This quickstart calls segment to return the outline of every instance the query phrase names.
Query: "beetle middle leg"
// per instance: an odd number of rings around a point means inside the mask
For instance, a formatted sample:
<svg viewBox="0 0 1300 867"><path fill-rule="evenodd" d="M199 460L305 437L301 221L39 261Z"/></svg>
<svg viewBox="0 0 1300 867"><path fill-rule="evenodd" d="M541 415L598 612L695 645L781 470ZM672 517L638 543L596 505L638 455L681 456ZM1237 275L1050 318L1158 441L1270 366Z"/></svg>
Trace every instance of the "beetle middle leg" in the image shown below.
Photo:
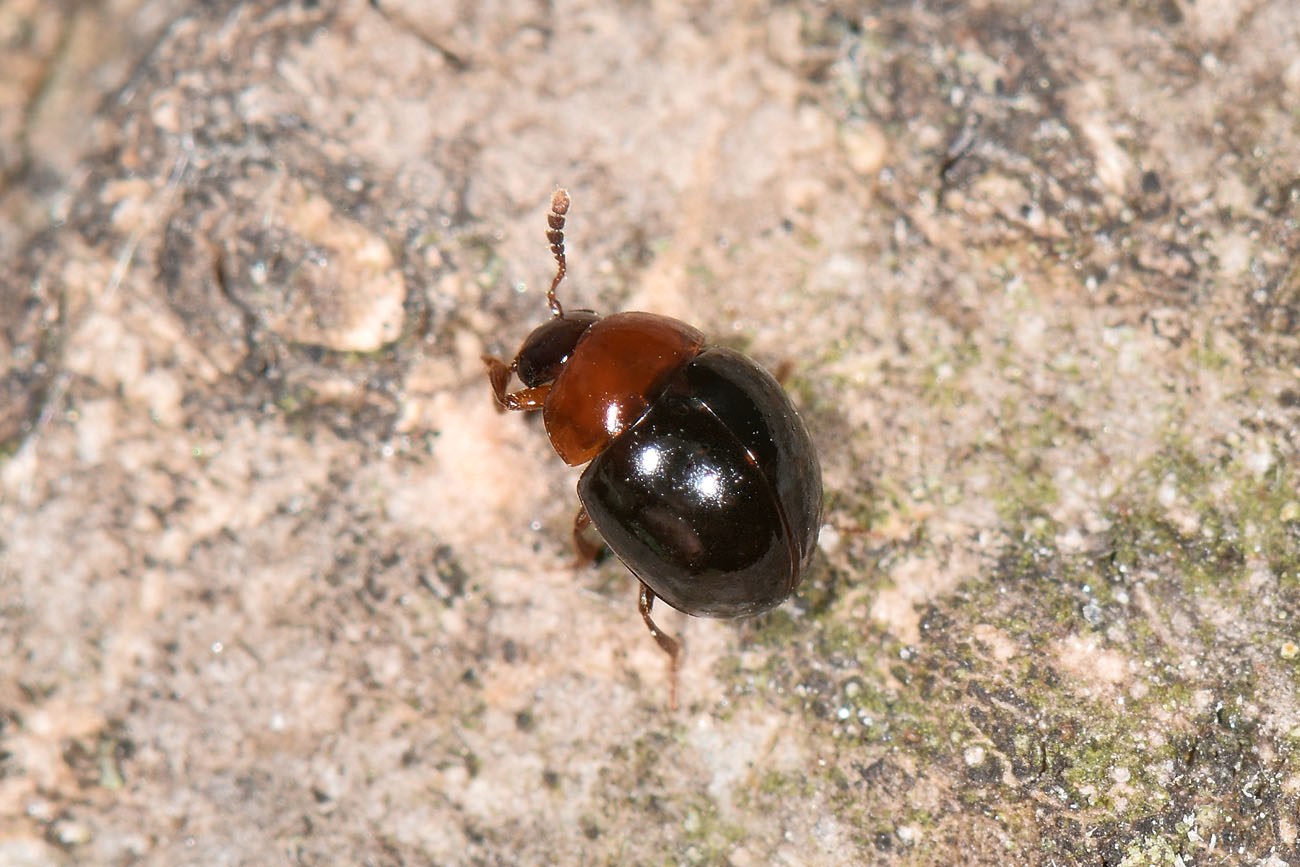
<svg viewBox="0 0 1300 867"><path fill-rule="evenodd" d="M604 545L594 542L583 533L592 523L585 507L581 505L575 517L573 529L573 543L575 551L575 558L574 567L578 568L589 565L594 562Z"/></svg>
<svg viewBox="0 0 1300 867"><path fill-rule="evenodd" d="M651 610L656 597L652 590L642 581L639 599L640 613L650 632L663 651L670 656L669 708L674 711L678 709L677 692L681 647L680 641L666 633L656 625L651 616Z"/></svg>
<svg viewBox="0 0 1300 867"><path fill-rule="evenodd" d="M549 383L507 393L506 386L515 369L515 363L508 365L493 356L483 355L482 359L488 368L491 387L498 405L507 410L520 411L533 411L542 409L546 396L550 389Z"/></svg>

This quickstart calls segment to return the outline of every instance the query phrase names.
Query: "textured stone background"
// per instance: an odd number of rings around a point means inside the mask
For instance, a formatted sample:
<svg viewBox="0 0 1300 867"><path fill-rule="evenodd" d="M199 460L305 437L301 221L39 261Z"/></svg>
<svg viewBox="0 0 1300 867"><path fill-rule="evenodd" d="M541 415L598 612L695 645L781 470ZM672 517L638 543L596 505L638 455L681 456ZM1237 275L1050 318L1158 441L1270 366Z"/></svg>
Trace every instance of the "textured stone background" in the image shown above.
<svg viewBox="0 0 1300 867"><path fill-rule="evenodd" d="M370 2L3 1L0 25L0 862L7 864L1268 864L1300 864L1300 494L1295 460L1300 442L1300 20L1292 0L859 4L855 3ZM663 617L687 641L682 710L667 712L665 662L637 619L634 584L615 560L575 572L568 541L576 476L553 457L538 423L494 411L478 355L510 352L545 312L544 208L557 183L572 191L570 303L676 314L775 368L780 365L822 452L829 507L817 567L795 600L768 617L740 624Z"/></svg>

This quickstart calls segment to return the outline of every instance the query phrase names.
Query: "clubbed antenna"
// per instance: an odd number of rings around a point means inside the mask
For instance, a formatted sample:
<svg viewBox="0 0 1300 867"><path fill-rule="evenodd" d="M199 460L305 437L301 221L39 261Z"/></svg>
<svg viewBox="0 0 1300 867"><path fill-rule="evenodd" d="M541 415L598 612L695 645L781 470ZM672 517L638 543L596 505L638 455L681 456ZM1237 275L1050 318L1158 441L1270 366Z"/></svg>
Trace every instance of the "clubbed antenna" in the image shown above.
<svg viewBox="0 0 1300 867"><path fill-rule="evenodd" d="M564 248L564 230L566 215L570 205L570 198L566 190L560 188L553 194L548 221L547 239L550 243L558 268L547 295L548 305L553 315L558 318L564 314L555 291L567 272Z"/></svg>

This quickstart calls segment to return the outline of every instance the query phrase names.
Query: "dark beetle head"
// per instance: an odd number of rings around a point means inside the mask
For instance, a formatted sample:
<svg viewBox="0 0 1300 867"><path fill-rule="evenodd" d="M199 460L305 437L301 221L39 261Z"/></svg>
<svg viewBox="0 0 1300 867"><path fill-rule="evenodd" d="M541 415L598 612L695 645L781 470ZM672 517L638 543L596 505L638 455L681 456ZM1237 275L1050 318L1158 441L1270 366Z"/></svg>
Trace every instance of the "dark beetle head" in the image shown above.
<svg viewBox="0 0 1300 867"><path fill-rule="evenodd" d="M552 318L532 331L521 347L515 359L516 372L521 382L528 388L554 381L584 333L599 317L595 312L588 310L573 310Z"/></svg>

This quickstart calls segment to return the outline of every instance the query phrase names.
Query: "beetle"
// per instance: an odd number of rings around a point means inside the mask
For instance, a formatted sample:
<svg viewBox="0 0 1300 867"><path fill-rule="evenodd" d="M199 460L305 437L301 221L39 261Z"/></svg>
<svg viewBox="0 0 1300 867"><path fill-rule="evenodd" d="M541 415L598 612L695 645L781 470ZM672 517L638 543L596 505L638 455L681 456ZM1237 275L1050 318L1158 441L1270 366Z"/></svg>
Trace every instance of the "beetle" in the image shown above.
<svg viewBox="0 0 1300 867"><path fill-rule="evenodd" d="M822 481L818 456L806 428L778 381L749 357L732 349L708 344L700 330L676 319L645 312L622 312L601 316L590 310L564 310L555 292L567 273L563 233L571 200L562 188L552 196L546 236L558 268L546 297L552 317L531 332L509 364L484 354L494 399L504 410L541 411L551 445L568 466L587 465L576 486L580 503L572 535L580 559L592 560L599 549L582 535L590 525L640 582L639 611L648 629L670 660L670 706L675 709L681 642L655 625L651 611L656 598L689 615L732 619L770 611L792 595L809 569L822 518ZM524 387L506 391L513 374Z"/></svg>

